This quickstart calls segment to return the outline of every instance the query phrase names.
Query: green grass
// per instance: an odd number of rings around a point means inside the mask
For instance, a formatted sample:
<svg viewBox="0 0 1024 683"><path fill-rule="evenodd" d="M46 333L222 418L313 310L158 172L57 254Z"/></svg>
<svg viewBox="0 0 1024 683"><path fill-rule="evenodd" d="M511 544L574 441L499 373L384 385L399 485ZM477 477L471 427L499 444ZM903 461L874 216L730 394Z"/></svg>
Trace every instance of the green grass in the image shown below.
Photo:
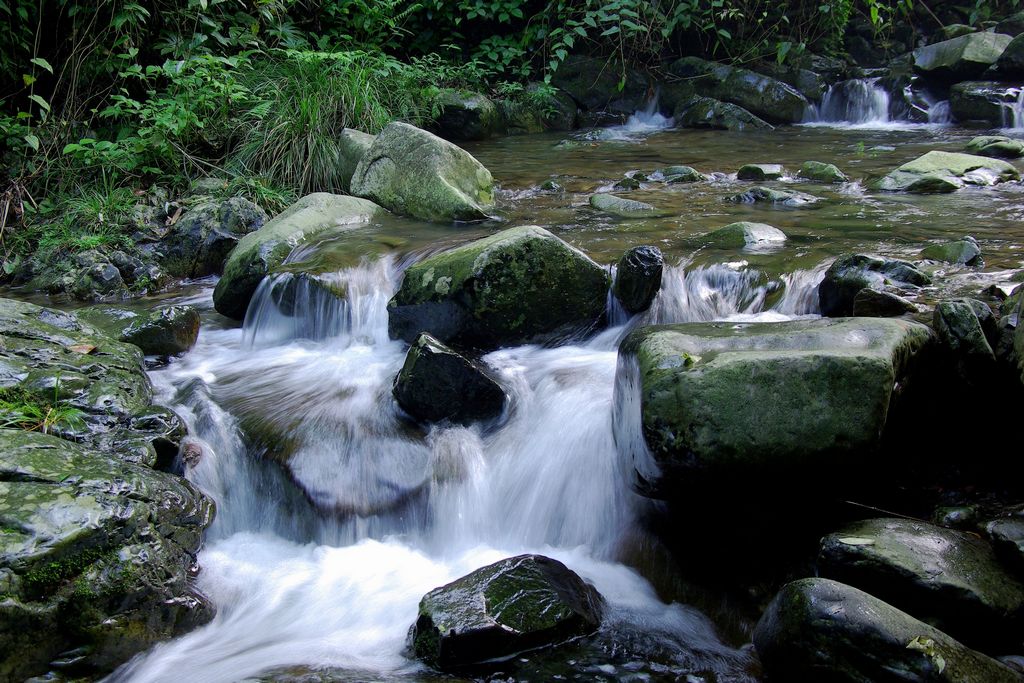
<svg viewBox="0 0 1024 683"><path fill-rule="evenodd" d="M8 388L0 389L0 428L18 428L30 431L38 431L47 434L56 429L81 429L85 424L83 412L56 399L57 388L53 397L47 397L40 393L18 386Z"/></svg>

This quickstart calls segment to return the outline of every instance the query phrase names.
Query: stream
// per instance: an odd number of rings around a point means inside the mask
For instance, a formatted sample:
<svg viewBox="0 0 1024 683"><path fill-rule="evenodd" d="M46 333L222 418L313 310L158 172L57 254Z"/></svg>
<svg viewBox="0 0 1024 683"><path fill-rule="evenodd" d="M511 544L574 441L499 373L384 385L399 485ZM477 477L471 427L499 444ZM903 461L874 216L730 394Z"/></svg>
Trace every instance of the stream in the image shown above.
<svg viewBox="0 0 1024 683"><path fill-rule="evenodd" d="M500 669L515 680L759 681L747 626L722 625L663 589L661 551L641 522L655 504L631 491L632 453L643 453L637 392L617 363L617 343L635 325L710 320L786 320L818 314L816 284L833 258L848 251L912 259L928 241L975 236L986 260L983 269L943 265L917 302L978 292L986 285L1007 281L1024 259L1024 184L968 189L945 195L890 195L866 191L864 182L932 149L960 151L977 130L873 120L874 106L856 127L824 123L745 133L665 129L670 121L643 115L610 132L512 137L465 145L499 179L499 221L445 227L390 217L352 235L312 245L292 261L344 251L365 254L334 275L348 290L346 301L298 288L288 310L282 311L269 281L258 293L241 328L212 311L210 280L195 282L160 302L193 304L204 313L199 343L191 352L150 373L160 399L185 417L200 455L185 474L217 503L217 516L199 556L198 586L219 609L211 624L142 654L111 675L109 681L418 681L447 679L424 668L406 652L408 631L424 593L495 560L530 551L557 558L596 586L610 604L601 631L592 638L554 651L522 655ZM492 423L422 430L402 417L390 393L408 347L388 337L386 307L409 262L512 225L540 224L602 264L614 264L626 247L655 244L667 257L662 289L651 310L631 319L609 300L610 327L598 335L554 348L531 346L501 349L484 357L511 396L504 416ZM788 208L722 201L749 185L735 180L735 169L747 162L780 163L793 172L807 159L834 163L856 180L829 187L786 177L780 182L825 199L814 207ZM622 195L650 203L669 212L667 219L620 220L592 211L586 201L631 171L650 171L680 163L713 175L709 182L672 185L652 182ZM698 236L739 219L769 223L790 237L780 249L736 252L701 248ZM565 192L544 192L539 186L550 178ZM292 475L278 465L288 457Z"/></svg>

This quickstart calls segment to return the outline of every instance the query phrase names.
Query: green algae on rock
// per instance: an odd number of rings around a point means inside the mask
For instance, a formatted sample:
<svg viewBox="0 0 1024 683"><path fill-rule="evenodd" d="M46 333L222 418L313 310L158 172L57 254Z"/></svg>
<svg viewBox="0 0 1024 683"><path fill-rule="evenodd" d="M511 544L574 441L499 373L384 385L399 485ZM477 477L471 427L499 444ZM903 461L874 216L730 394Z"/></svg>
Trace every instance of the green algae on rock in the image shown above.
<svg viewBox="0 0 1024 683"><path fill-rule="evenodd" d="M899 191L924 194L952 192L967 185L991 185L1019 179L1020 175L1012 165L1004 161L987 157L953 152L931 151L918 158L904 164L872 184L875 189L886 191Z"/></svg>

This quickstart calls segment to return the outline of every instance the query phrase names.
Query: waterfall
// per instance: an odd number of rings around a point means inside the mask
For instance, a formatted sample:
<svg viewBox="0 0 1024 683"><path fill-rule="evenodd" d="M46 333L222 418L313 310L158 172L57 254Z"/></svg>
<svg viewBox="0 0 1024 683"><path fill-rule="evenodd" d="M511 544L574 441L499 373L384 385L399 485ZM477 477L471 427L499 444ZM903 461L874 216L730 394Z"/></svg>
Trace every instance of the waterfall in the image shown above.
<svg viewBox="0 0 1024 683"><path fill-rule="evenodd" d="M880 78L853 79L836 83L825 94L813 120L820 122L840 122L854 124L882 124L890 122L889 108L890 104L890 94L879 85Z"/></svg>
<svg viewBox="0 0 1024 683"><path fill-rule="evenodd" d="M933 124L948 124L952 122L952 116L950 104L948 100L940 100L930 104L927 110L928 123Z"/></svg>
<svg viewBox="0 0 1024 683"><path fill-rule="evenodd" d="M1014 103L1003 103L1002 108L1003 127L1007 129L1019 130L1024 128L1024 88L1020 88Z"/></svg>
<svg viewBox="0 0 1024 683"><path fill-rule="evenodd" d="M642 110L638 110L629 116L624 124L607 128L600 131L600 139L613 140L632 140L643 135L668 129L674 127L674 118L665 116L658 111L658 95L656 91Z"/></svg>

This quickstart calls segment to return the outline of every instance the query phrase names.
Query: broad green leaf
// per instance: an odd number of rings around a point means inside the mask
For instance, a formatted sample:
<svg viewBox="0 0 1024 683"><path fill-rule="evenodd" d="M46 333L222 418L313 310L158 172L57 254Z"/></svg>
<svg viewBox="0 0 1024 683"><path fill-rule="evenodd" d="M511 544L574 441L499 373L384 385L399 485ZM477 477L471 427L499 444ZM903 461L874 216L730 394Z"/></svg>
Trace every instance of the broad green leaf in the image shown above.
<svg viewBox="0 0 1024 683"><path fill-rule="evenodd" d="M29 134L24 136L25 141L33 150L38 151L40 146L40 142L37 136Z"/></svg>
<svg viewBox="0 0 1024 683"><path fill-rule="evenodd" d="M35 94L29 96L29 99L39 105L44 111L49 112L50 110L50 106L48 102L40 96Z"/></svg>
<svg viewBox="0 0 1024 683"><path fill-rule="evenodd" d="M54 71L53 68L50 64L46 59L39 57L31 58L30 62L44 69L53 75Z"/></svg>

